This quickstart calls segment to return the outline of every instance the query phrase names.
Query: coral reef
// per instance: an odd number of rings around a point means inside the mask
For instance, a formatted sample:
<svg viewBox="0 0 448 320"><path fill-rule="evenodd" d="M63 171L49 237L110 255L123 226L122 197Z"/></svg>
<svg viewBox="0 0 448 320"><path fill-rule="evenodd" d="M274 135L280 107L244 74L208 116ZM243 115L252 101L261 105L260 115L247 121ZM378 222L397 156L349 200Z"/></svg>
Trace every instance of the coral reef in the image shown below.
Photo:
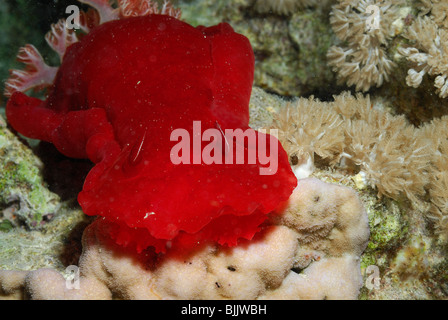
<svg viewBox="0 0 448 320"><path fill-rule="evenodd" d="M417 14L426 16L443 21L444 1L369 1L336 1L320 2L312 7L299 9L287 16L268 14L259 15L254 13L249 0L233 0L225 2L217 2L210 0L200 0L181 4L184 19L194 24L206 24L215 23L221 19L230 22L237 31L247 36L253 45L256 59L255 84L269 92L273 92L285 96L305 96L314 95L326 100L351 86L358 91L376 92L387 100L394 103L394 111L405 113L413 124L418 125L433 118L446 114L448 107L447 102L433 94L433 85L426 78L417 90L406 85L406 76L408 71L414 64L399 52L406 48L416 46L406 38L407 30L414 22ZM366 9L373 4L378 6L379 19L375 19L375 11ZM375 21L379 21L379 29L368 28L369 24L375 26ZM427 34L421 34L420 39L431 39ZM336 76L340 80L337 86Z"/></svg>
<svg viewBox="0 0 448 320"><path fill-rule="evenodd" d="M0 270L35 270L41 268L54 268L58 270L64 270L67 264L77 263L81 252L79 240L79 235L88 222L83 212L79 208L75 208L65 203L57 213L56 217L42 226L37 230L29 231L23 228L17 227L12 228L7 231L0 230L0 241L1 245L0 256Z"/></svg>
<svg viewBox="0 0 448 320"><path fill-rule="evenodd" d="M370 237L366 248L358 261L358 255L337 252L331 242L346 243L340 235L334 215L324 216L315 211L287 210L285 217L273 217L264 234L260 234L256 242L246 243L229 250L211 246L183 259L165 259L149 250L139 256L109 242L94 223L85 231L83 239L84 252L79 262L80 231L72 238L70 233L85 224L81 210L62 204L30 220L27 215L17 220L18 201L3 201L0 214L0 299L105 299L216 298L299 299L314 298L407 299L445 299L448 295L448 131L446 32L448 27L447 2L442 0L337 0L331 1L179 0L183 19L193 25L211 25L226 21L250 39L256 56L255 84L250 103L250 126L255 129L270 128L279 129L280 139L288 154L297 177L314 176L323 182L310 179L299 180L308 188L294 191L294 198L299 207L315 199L314 189L326 182L349 198L354 194L332 184L347 186L357 191L367 213ZM0 71L10 67L14 40L39 29L37 25L26 29L16 16L30 17L19 10L9 9L10 0L0 3L0 14L7 8L8 15L0 16L1 21L13 30L0 38ZM55 196L44 185L55 182L41 176L41 160L33 159L25 171L13 169L7 186L25 187L19 197L29 199L34 179L47 196ZM3 126L0 131L0 169L4 168L4 156L15 163L23 162L22 152L31 153ZM80 290L68 289L66 285L71 276L64 268L71 264L81 267ZM375 12L367 10L369 4L380 7L380 29L370 28L367 22ZM63 179L70 179L75 162L65 159L64 170L57 173ZM48 169L53 170L52 154L38 153ZM352 85L355 91L370 91L370 96L342 92ZM335 296L333 289L339 285L331 280L344 281L342 290ZM0 198L8 199L10 188L0 188ZM266 91L288 96L303 96L294 100L265 93ZM322 218L318 227L314 227L315 218ZM278 257L259 262L266 255ZM344 235L357 235L344 228ZM48 58L39 41L37 47ZM319 197L316 208L324 204ZM49 16L41 13L32 17ZM335 85L336 76L341 87ZM330 191L325 198L334 196Z"/></svg>
<svg viewBox="0 0 448 320"><path fill-rule="evenodd" d="M436 240L431 232L431 219L424 218L433 214L408 207L402 200L398 201L387 197L377 198L378 191L370 187L365 178L357 172L344 171L339 166L329 167L330 159L322 160L314 154L315 168L312 175L325 182L348 186L356 190L366 208L371 233L368 245L361 259L361 273L366 284L372 276L368 271L370 266L377 266L379 283L377 288L369 288L364 285L361 289L360 299L440 299L448 295L448 288L444 287L447 277L446 245ZM7 233L0 233L2 246L0 257L2 270L36 270L40 268L51 268L56 270L50 271L42 271L36 274L50 273L58 279L58 286L64 288L62 283L68 275L63 269L70 264L79 265L76 259L62 265L58 256L61 249L66 247L67 241L57 244L60 240L68 237L67 233L72 227L63 226L64 216L59 214L55 221L62 221L56 224L49 223L43 234L37 231L32 234L14 229ZM258 88L254 88L251 101L251 126L263 128L273 127L273 119L286 110L287 104L291 108L295 104L269 94ZM100 277L107 280L102 286L103 297L125 297L132 294L114 280L120 278L119 269L107 266L96 269ZM93 255L106 254L111 262L119 258L123 265L136 264L135 259L127 253L99 242L101 237L93 238L92 246L96 247L98 251L91 251ZM18 281L14 285L4 280L2 298L23 298L23 280ZM436 120L433 125L428 124L428 135L441 138L445 129L440 120ZM388 108L383 101L375 103L371 110L387 113ZM21 279L31 272L5 272L3 278L11 279L11 274ZM333 102L321 102L314 105L328 111L335 105ZM294 284L289 279L299 280L291 273L283 281L282 287L287 290L286 283ZM365 102L366 98L351 96L352 106L356 111L358 100ZM281 291L267 289L262 297L268 294L273 298L283 296L274 294ZM84 252L90 246L86 244L87 234L93 235L91 227L84 238ZM66 297L73 298L79 290L69 290ZM106 277L108 268L117 273L116 277ZM314 259L311 254L308 259L302 258L295 261L307 261ZM443 160L445 152L438 151L439 155ZM108 286L117 289L113 295ZM285 224L287 218L277 224ZM294 268L294 272L300 272L300 268ZM149 269L154 270L154 265L150 264ZM209 248L216 255L218 251ZM152 258L153 253L149 252L148 257ZM142 263L147 267L147 259ZM442 200L445 193L441 190ZM83 216L79 210L79 217ZM302 246L311 245L302 243ZM101 297L95 293L96 298Z"/></svg>
<svg viewBox="0 0 448 320"><path fill-rule="evenodd" d="M79 290L66 285L67 281L61 274L52 269L41 269L29 272L17 271L0 271L0 286L2 295L13 298L27 297L33 299L109 299L113 298L134 299L328 299L356 299L362 284L359 257L368 243L369 231L366 212L356 193L351 188L325 183L314 178L300 180L283 214L273 216L271 223L252 241L247 241L234 248L207 246L192 254L185 256L155 256L150 250L139 255L114 244L97 227L98 221L91 224L85 231L83 237L83 253L80 259Z"/></svg>
<svg viewBox="0 0 448 320"><path fill-rule="evenodd" d="M0 269L7 269L30 270L46 267L60 270L64 268L64 263L76 261L79 256L78 245L72 238L71 233L88 221L84 213L78 208L73 206L70 200L63 202L59 195L49 190L44 179L43 161L34 154L32 149L24 145L23 141L7 129L5 121L0 117L0 250ZM73 184L73 178L66 183ZM78 176L81 171L77 171Z"/></svg>
<svg viewBox="0 0 448 320"><path fill-rule="evenodd" d="M352 172L360 184L365 183L375 188L380 196L385 196L397 200L408 199L413 206L424 211L431 205L432 218L436 219L437 231L446 230L447 211L444 204L446 200L445 181L446 163L446 140L448 136L446 130L446 117L417 128L407 122L404 116L393 116L380 101L372 102L369 96L365 97L359 94L355 97L348 93L343 93L330 102L321 102L313 98L307 99L301 98L280 111L273 126L279 129L279 138L292 160L295 172L302 177L311 174L316 163ZM428 189L431 202L427 204Z"/></svg>
<svg viewBox="0 0 448 320"><path fill-rule="evenodd" d="M368 246L362 258L362 268L366 275L366 281L372 277L367 271L368 266L377 266L380 280L377 289L363 287L361 298L372 299L438 299L446 297L446 289L443 284L447 276L446 267L447 234L446 229L446 162L447 118L436 119L419 127L409 124L403 115L393 115L388 102L380 98L344 93L334 97L334 101L322 102L313 98L299 98L292 102L280 101L280 107L273 112L271 127L279 129L279 138L290 156L290 160L296 174L316 176L325 181L330 181L352 186L359 192L368 212L371 235Z"/></svg>
<svg viewBox="0 0 448 320"><path fill-rule="evenodd" d="M428 169L429 181L427 188L429 191L429 198L431 202L430 213L428 216L434 221L436 230L447 242L448 238L448 154L448 115L425 124L421 128L422 135L430 142L430 151L432 155L430 159L430 164Z"/></svg>
<svg viewBox="0 0 448 320"><path fill-rule="evenodd" d="M398 72L397 78L401 77L402 69L398 67L403 56L407 61L407 69L406 85L416 88L421 85L423 78L426 74L435 77L434 84L436 91L441 98L446 98L448 94L446 45L448 38L446 17L448 13L447 4L443 1L422 0L415 3L403 0L389 0L385 1L369 0L339 0L337 4L333 6L330 16L330 21L333 31L341 42L329 48L327 56L329 65L337 75L341 83L345 83L349 86L354 86L357 91L369 91L373 86L380 87L385 82L390 80L392 72ZM419 12L415 18L414 12Z"/></svg>
<svg viewBox="0 0 448 320"><path fill-rule="evenodd" d="M42 161L37 157L33 153L30 149L24 146L14 134L7 129L5 121L0 117L0 166L1 170L0 181L0 207L3 211L2 225L6 226L8 220L11 225L23 225L29 229L35 229L39 227L47 221L54 217L60 206L60 201L59 197L48 189L44 182L43 177L41 172L43 165Z"/></svg>

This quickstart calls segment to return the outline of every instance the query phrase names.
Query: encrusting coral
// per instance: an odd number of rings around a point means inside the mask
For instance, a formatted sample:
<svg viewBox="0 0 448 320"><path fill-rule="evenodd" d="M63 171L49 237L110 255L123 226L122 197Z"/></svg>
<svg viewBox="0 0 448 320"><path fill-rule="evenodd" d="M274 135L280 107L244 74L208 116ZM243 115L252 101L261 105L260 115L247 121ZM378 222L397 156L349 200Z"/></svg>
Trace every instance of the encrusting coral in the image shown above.
<svg viewBox="0 0 448 320"><path fill-rule="evenodd" d="M118 246L103 235L95 222L86 229L83 236L83 253L80 259L79 289L66 285L68 281L54 269L41 269L29 272L21 271L0 271L0 292L4 298L57 299L109 299L114 298L133 299L357 299L362 282L359 257L365 248L369 237L368 219L363 205L353 190L347 187L325 183L314 178L300 180L282 214L273 216L269 224L253 241L247 241L234 248L207 246L192 254L186 256L154 255L152 251L138 254Z"/></svg>
<svg viewBox="0 0 448 320"><path fill-rule="evenodd" d="M1 220L7 221L13 225L22 225L31 230L41 227L49 218L53 217L61 205L59 196L49 190L46 185L41 173L39 171L43 166L42 162L29 148L25 147L13 133L7 129L6 123L0 115L0 209L5 209L0 216Z"/></svg>
<svg viewBox="0 0 448 320"><path fill-rule="evenodd" d="M435 230L445 238L448 234L448 195L446 191L448 186L448 160L447 156L448 146L448 117L442 117L420 127L410 125L404 116L391 115L380 100L374 101L360 93L354 96L347 92L334 97L333 102L322 102L313 98L308 99L300 98L279 112L272 127L279 129L279 139L290 157L294 172L301 178L311 174L316 166L334 168L348 172L359 185L369 185L377 190L379 196L384 196L397 200L408 199L412 206L424 212L428 212L427 216L435 221Z"/></svg>

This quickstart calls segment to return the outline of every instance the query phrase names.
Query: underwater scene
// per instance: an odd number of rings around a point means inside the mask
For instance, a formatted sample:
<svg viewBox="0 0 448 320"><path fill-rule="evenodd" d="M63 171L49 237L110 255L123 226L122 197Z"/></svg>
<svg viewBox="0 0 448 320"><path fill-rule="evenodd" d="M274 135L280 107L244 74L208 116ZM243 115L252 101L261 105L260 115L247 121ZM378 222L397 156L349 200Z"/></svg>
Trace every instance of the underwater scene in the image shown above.
<svg viewBox="0 0 448 320"><path fill-rule="evenodd" d="M0 0L0 300L448 300L448 0ZM184 305L176 311L180 315L212 315L225 311ZM241 309L230 309L230 314L265 314L270 305L263 302Z"/></svg>

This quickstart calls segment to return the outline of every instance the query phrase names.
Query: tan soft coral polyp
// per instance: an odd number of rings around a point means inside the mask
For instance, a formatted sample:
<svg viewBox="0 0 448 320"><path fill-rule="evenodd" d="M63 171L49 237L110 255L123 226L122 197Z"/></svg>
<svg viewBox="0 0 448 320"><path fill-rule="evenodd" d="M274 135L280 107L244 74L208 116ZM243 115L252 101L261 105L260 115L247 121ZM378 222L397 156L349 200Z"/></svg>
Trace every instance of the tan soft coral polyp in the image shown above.
<svg viewBox="0 0 448 320"><path fill-rule="evenodd" d="M356 91L367 91L374 86L379 87L388 80L396 64L388 57L387 52L389 41L397 31L394 21L401 18L400 9L406 2L402 0L390 0L386 1L376 0L339 0L332 8L330 16L330 22L333 30L340 43L329 48L327 55L328 62L341 83L345 83L349 86L355 86ZM377 8L379 15L378 28L369 25L372 8Z"/></svg>

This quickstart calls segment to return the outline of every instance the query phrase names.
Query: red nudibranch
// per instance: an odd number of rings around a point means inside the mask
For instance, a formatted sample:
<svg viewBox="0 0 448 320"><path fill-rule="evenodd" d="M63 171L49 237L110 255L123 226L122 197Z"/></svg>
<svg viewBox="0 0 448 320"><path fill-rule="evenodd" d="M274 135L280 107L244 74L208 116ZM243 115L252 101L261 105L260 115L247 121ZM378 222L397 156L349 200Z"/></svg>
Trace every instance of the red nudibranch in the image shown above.
<svg viewBox="0 0 448 320"><path fill-rule="evenodd" d="M28 45L21 49L18 58L27 65L25 71L13 70L7 84L6 95L10 96L6 109L8 121L17 131L28 137L52 142L59 151L70 157L90 159L95 165L88 175L77 200L86 214L102 216L96 222L101 231L122 246L133 247L139 252L151 246L159 253L174 245L182 249L211 241L230 246L236 245L239 239L251 239L271 212L288 199L297 182L290 167L286 153L276 139L267 140L278 145L277 171L270 175L260 175L259 169L265 165L258 161L254 164L175 164L169 159L173 144L169 137L175 128L184 128L191 133L194 121L200 122L202 133L211 128L249 130L249 101L253 82L254 56L249 41L225 23L210 27L193 27L178 19L181 13L165 1L161 9L150 0L118 0L114 5L108 0L79 0L97 9L81 13L79 28L85 33L82 37L66 27L64 19L54 26L45 39L60 56L62 62L59 68L47 66L34 46ZM29 88L48 88L46 100L42 101L24 94ZM258 135L259 140L270 135Z"/></svg>

